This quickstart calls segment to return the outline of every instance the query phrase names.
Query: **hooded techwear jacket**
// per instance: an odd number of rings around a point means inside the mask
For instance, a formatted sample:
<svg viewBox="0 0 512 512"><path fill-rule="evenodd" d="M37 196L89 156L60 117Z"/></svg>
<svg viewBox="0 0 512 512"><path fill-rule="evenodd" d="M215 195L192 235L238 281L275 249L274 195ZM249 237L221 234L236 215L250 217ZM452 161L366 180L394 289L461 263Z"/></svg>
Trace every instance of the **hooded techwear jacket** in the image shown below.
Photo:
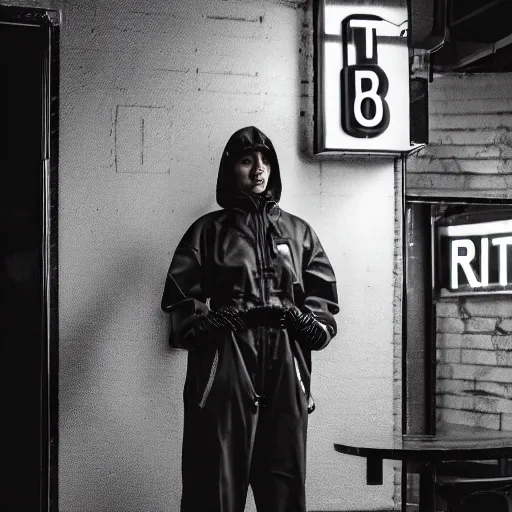
<svg viewBox="0 0 512 512"><path fill-rule="evenodd" d="M307 418L313 407L310 393L311 347L299 341L283 326L255 325L240 331L223 331L190 341L185 335L203 314L228 306L244 311L264 306L297 307L303 312L311 314L325 326L330 334L321 348L325 346L336 332L334 316L338 311L335 275L315 232L305 221L280 209L281 181L278 159L271 141L254 126L236 131L229 140L222 155L217 184L217 202L223 209L203 215L187 230L176 250L167 276L161 306L171 317L171 346L189 349L184 395L184 432L182 458L182 512L243 512L249 483L259 512L305 512L305 474ZM271 169L266 191L257 197L237 190L233 169L236 161L247 150L260 150L268 156Z"/></svg>

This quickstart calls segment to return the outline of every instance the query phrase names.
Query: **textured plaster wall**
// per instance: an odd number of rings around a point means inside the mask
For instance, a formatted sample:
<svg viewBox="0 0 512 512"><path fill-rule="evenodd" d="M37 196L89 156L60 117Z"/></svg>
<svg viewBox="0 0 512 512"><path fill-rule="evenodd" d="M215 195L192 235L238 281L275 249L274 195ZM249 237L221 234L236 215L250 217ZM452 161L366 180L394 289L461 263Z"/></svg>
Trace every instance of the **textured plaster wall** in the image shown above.
<svg viewBox="0 0 512 512"><path fill-rule="evenodd" d="M312 136L312 14L308 3L291 1L193 0L171 2L158 0L36 2L28 0L12 4L62 8L61 51L59 204L60 325L59 511L64 512L170 512L179 510L182 419L182 391L187 353L167 348L168 324L159 306L165 275L174 249L188 225L200 215L216 208L214 191L220 152L232 131L252 123L271 136L280 158L283 177L283 207L307 219L317 231L337 273L340 302L339 334L330 346L314 357L313 391L318 408L310 418L307 485L309 510L373 510L393 507L394 482L393 467L386 465L384 486L365 486L365 460L334 453L333 443L391 432L398 407L392 400L398 377L393 375L394 337L399 336L394 275L395 235L395 174L392 160L350 160L323 163L304 156ZM250 498L246 510L255 511Z"/></svg>

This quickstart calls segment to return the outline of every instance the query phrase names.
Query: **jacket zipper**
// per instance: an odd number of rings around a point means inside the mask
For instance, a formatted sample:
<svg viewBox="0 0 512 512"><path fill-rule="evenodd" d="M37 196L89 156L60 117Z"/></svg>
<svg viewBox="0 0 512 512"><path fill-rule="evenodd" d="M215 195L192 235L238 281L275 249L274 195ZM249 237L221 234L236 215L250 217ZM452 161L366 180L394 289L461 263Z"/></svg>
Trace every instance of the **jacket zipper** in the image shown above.
<svg viewBox="0 0 512 512"><path fill-rule="evenodd" d="M262 293L263 305L267 305L268 301L266 285L265 276L265 271L267 267L267 262L265 256L264 243L265 239L264 224L263 217L264 211L256 210L256 217L257 220L256 224L257 240L257 244L259 255L258 255L260 262L260 277L261 289Z"/></svg>
<svg viewBox="0 0 512 512"><path fill-rule="evenodd" d="M219 351L216 350L209 377L200 402L198 406L202 409L205 405L209 395L216 375L218 364L219 355Z"/></svg>
<svg viewBox="0 0 512 512"><path fill-rule="evenodd" d="M264 210L257 209L255 217L256 219L256 233L257 239L256 244L259 252L258 257L260 261L260 278L262 298L263 305L268 305L265 275L266 261L263 244L265 239L264 226L264 221L262 217ZM254 403L256 407L260 407L265 399L264 394L266 362L266 345L267 341L263 335L262 328L258 325L257 333L259 346L260 366L259 385L256 394Z"/></svg>

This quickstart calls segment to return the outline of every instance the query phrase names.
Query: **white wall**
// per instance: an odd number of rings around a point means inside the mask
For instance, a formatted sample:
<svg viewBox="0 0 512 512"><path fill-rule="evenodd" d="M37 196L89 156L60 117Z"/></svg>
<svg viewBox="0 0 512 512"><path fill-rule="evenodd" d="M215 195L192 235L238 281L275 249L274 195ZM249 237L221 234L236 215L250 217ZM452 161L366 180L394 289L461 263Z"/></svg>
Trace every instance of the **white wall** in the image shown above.
<svg viewBox="0 0 512 512"><path fill-rule="evenodd" d="M283 207L309 221L318 232L337 274L341 307L338 336L325 351L314 355L313 389L318 408L310 418L307 477L309 510L372 510L393 507L393 470L386 464L384 486L365 486L365 460L334 453L333 443L360 439L393 430L393 281L395 226L394 168L391 160L320 162L300 156L311 133L312 91L311 11L303 1L186 0L170 2L163 0L27 2L14 3L62 8L61 53L59 209L60 321L59 498L60 512L170 512L179 510L182 418L181 396L186 362L186 352L167 349L167 317L158 309L164 280L173 251L187 226L198 216L215 208L214 189L220 154L229 135L241 126L256 125L272 138L279 156L283 175ZM145 164L141 164L139 119L144 116L146 137ZM246 510L255 510L251 499Z"/></svg>

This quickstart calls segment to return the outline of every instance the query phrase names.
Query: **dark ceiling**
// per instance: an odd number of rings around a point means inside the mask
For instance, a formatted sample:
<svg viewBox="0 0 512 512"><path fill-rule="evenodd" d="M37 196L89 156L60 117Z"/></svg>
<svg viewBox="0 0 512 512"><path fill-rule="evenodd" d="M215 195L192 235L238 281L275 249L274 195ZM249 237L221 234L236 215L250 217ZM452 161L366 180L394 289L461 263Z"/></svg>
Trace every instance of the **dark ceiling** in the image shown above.
<svg viewBox="0 0 512 512"><path fill-rule="evenodd" d="M418 19L425 4L429 4L433 12L431 16L432 22L432 30L426 44L430 44L431 56L431 62L434 72L512 72L512 0L434 0L424 1L416 6ZM439 49L435 50L435 43L444 42ZM411 0L413 10L416 0Z"/></svg>

